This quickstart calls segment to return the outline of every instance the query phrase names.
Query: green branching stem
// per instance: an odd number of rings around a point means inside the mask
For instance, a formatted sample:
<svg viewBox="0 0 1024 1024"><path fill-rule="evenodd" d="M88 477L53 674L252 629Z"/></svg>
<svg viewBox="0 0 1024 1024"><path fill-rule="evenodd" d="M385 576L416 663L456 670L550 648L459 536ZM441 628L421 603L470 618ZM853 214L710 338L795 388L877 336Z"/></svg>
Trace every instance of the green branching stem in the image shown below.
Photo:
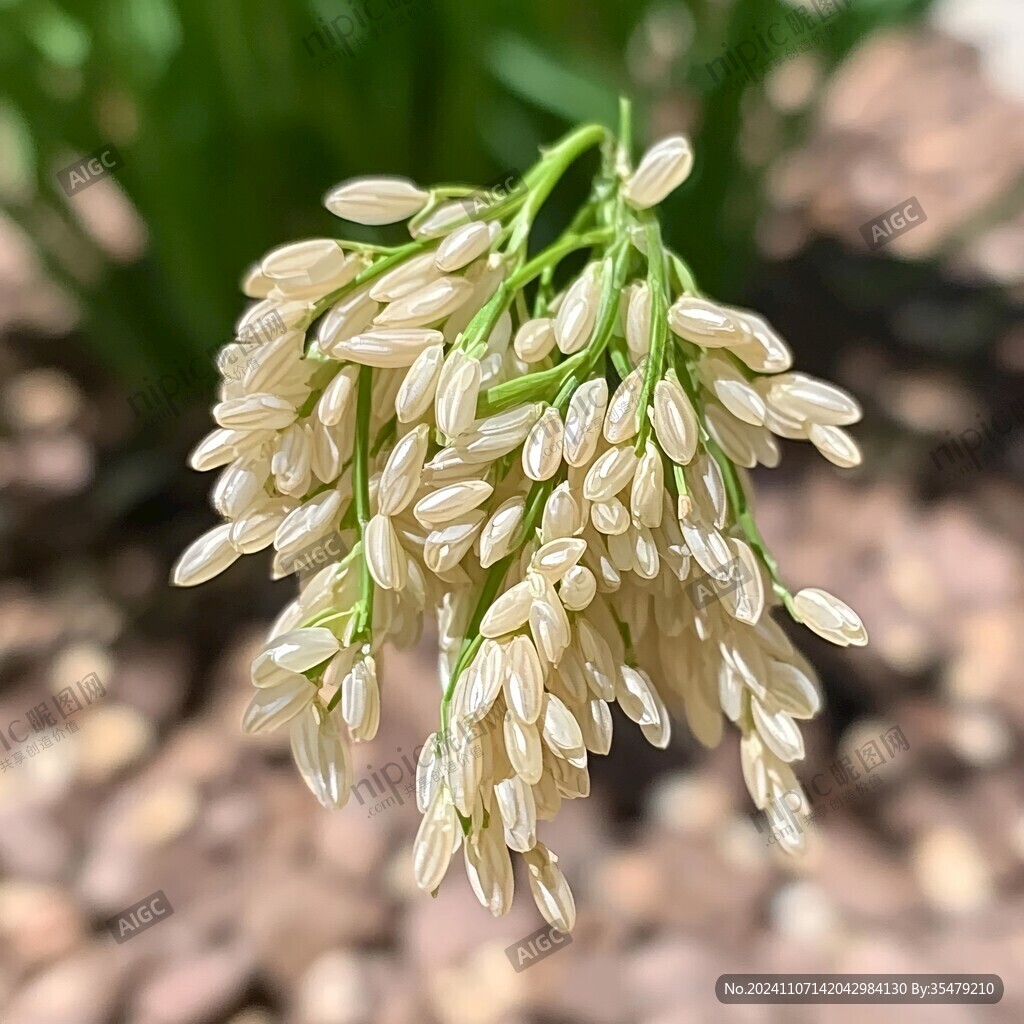
<svg viewBox="0 0 1024 1024"><path fill-rule="evenodd" d="M801 621L796 615L791 593L781 578L777 561L771 552L757 526L736 467L713 438L707 432L703 424L707 422L697 382L695 358L686 350L691 347L678 340L674 347L673 359L679 380L698 413L701 430L701 438L708 452L717 464L722 474L735 522L740 526L749 545L760 558L771 578L774 590L796 621Z"/></svg>
<svg viewBox="0 0 1024 1024"><path fill-rule="evenodd" d="M482 394L478 406L478 415L484 417L530 401L543 400L561 388L565 381L577 373L582 381L595 367L607 348L618 314L619 298L628 267L629 248L627 239L620 238L613 244L607 256L603 276L603 285L595 328L590 345L552 367L490 388Z"/></svg>
<svg viewBox="0 0 1024 1024"><path fill-rule="evenodd" d="M572 164L592 147L609 142L609 132L604 126L593 124L575 130L542 154L541 160L524 175L525 192L519 199L519 208L509 226L509 237L505 250L506 258L510 261L512 272L468 325L456 345L472 357L482 354L488 338L498 319L521 289L536 277L552 269L563 258L576 249L590 247L607 240L606 233L594 232L581 236L577 231L589 217L581 216L556 244L526 263L526 248L536 215L561 178ZM500 204L492 210L491 216L500 216L503 211Z"/></svg>
<svg viewBox="0 0 1024 1024"><path fill-rule="evenodd" d="M527 497L520 531L504 557L490 567L480 596L466 632L466 638L447 684L441 707L442 730L445 735L449 725L449 708L457 681L482 644L483 638L479 633L479 627L486 612L493 602L506 575L522 547L530 540L548 497L556 484L553 480L534 483ZM563 415L579 382L576 377L570 376L563 383L552 405Z"/></svg>
<svg viewBox="0 0 1024 1024"><path fill-rule="evenodd" d="M792 595L781 578L777 561L771 552L758 528L734 463L727 457L716 442L710 438L705 442L709 452L718 464L723 476L730 503L733 509L736 521L741 528L749 545L758 555L767 569L772 580L774 590L796 621L801 621L795 610Z"/></svg>
<svg viewBox="0 0 1024 1024"><path fill-rule="evenodd" d="M572 163L588 150L607 141L609 137L608 129L600 124L584 125L569 134L544 153L542 159L525 175L526 197L516 216L508 249L513 253L524 253L532 225L538 211Z"/></svg>
<svg viewBox="0 0 1024 1024"><path fill-rule="evenodd" d="M370 419L372 411L372 367L365 366L360 369L357 389L356 432L353 462L353 491L360 542L364 547L364 555L360 560L361 595L356 611L353 636L369 643L371 639L374 591L374 584L365 555L365 530L371 517L369 490Z"/></svg>
<svg viewBox="0 0 1024 1024"><path fill-rule="evenodd" d="M655 386L662 379L665 369L665 351L668 335L666 270L659 225L656 217L648 214L645 219L648 259L648 271L647 284L651 311L650 320L649 351L637 414L639 418L639 428L635 450L638 455L642 455L650 434L651 426L647 411L652 400Z"/></svg>
<svg viewBox="0 0 1024 1024"><path fill-rule="evenodd" d="M384 255L374 261L351 281L323 297L313 307L312 319L315 320L341 299L350 294L366 283L377 278L412 257L421 253L431 246L438 243L438 239L425 238L412 241L402 246L389 248L375 247L362 247ZM345 248L350 247L351 243L345 242Z"/></svg>
<svg viewBox="0 0 1024 1024"><path fill-rule="evenodd" d="M497 595L500 587L520 548L530 537L538 516L542 510L552 487L552 481L534 483L528 495L519 534L506 555L489 568L482 590L466 632L466 638L452 672L443 697L441 709L442 730L445 734L449 724L450 704L458 679L485 639L479 633L479 628L485 614Z"/></svg>
<svg viewBox="0 0 1024 1024"><path fill-rule="evenodd" d="M612 236L611 229L603 228L581 235L566 233L557 241L507 277L484 306L477 312L454 347L461 348L470 356L480 356L486 348L488 338L502 313L507 309L518 292L547 269L552 269L565 257L576 250L598 246L608 242Z"/></svg>
<svg viewBox="0 0 1024 1024"><path fill-rule="evenodd" d="M680 289L684 294L695 296L702 296L691 269L677 254L669 252L669 256L672 262L673 266Z"/></svg>

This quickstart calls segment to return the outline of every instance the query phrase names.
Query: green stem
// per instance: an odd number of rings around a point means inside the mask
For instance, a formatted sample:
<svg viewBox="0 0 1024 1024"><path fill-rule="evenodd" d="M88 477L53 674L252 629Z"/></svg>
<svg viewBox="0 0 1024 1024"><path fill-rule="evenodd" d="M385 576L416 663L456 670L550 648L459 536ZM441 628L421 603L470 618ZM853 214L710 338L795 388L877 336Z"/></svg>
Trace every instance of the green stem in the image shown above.
<svg viewBox="0 0 1024 1024"><path fill-rule="evenodd" d="M588 346L552 367L490 388L482 394L478 406L478 415L482 417L496 413L531 400L540 400L560 388L567 379L576 374L583 380L591 372L606 349L613 330L618 312L618 302L628 265L629 253L627 240L619 238L606 258L608 264L603 272L604 282L594 334Z"/></svg>
<svg viewBox="0 0 1024 1024"><path fill-rule="evenodd" d="M478 631L483 618L497 594L499 588L512 562L514 556L510 553L493 565L489 570L471 620L458 658L452 671L442 699L441 710L441 732L446 736L449 725L450 705L457 680L483 642L483 638Z"/></svg>
<svg viewBox="0 0 1024 1024"><path fill-rule="evenodd" d="M633 368L630 359L629 351L624 338L617 336L611 340L609 355L611 363L620 381L624 380L632 372Z"/></svg>
<svg viewBox="0 0 1024 1024"><path fill-rule="evenodd" d="M612 231L607 228L600 228L582 235L566 233L558 241L539 253L507 279L509 289L516 290L524 287L549 266L553 267L569 254L579 249L597 247L612 240Z"/></svg>
<svg viewBox="0 0 1024 1024"><path fill-rule="evenodd" d="M632 103L627 97L619 96L619 137L616 161L620 170L626 172L631 168L632 131Z"/></svg>
<svg viewBox="0 0 1024 1024"><path fill-rule="evenodd" d="M503 580L522 546L529 538L537 518L541 512L553 485L553 481L535 482L529 493L519 536L510 547L509 552L489 569L481 594L466 632L466 638L450 677L442 701L441 712L442 732L448 729L450 703L459 677L485 639L479 633L480 623L496 596Z"/></svg>
<svg viewBox="0 0 1024 1024"><path fill-rule="evenodd" d="M592 124L583 126L570 133L543 154L542 159L525 175L526 197L515 218L509 248L511 252L524 251L532 224L538 211L571 164L589 149L608 141L609 131L602 125Z"/></svg>
<svg viewBox="0 0 1024 1024"><path fill-rule="evenodd" d="M553 297L554 285L554 276L558 261L553 260L541 272L532 315L536 319L547 315L548 308ZM579 209L563 235L563 238L578 235L596 219L596 200L593 194L589 200Z"/></svg>
<svg viewBox="0 0 1024 1024"><path fill-rule="evenodd" d="M750 546L758 555L767 569L772 580L774 590L797 621L801 621L796 615L791 593L782 580L777 561L771 552L757 526L734 464L725 454L712 438L707 438L705 444L709 452L720 468L736 521L741 528Z"/></svg>
<svg viewBox="0 0 1024 1024"><path fill-rule="evenodd" d="M571 252L581 248L592 248L609 240L611 233L607 228L581 235L566 235L507 277L489 300L474 316L454 347L462 348L468 356L479 356L486 347L488 338L499 318L523 287L544 271L553 267Z"/></svg>
<svg viewBox="0 0 1024 1024"><path fill-rule="evenodd" d="M639 427L635 451L639 456L643 453L652 428L647 412L656 385L664 376L665 352L668 332L667 315L666 270L659 226L656 216L649 215L646 219L646 228L648 259L648 285L650 301L650 322L649 351L638 409Z"/></svg>
<svg viewBox="0 0 1024 1024"><path fill-rule="evenodd" d="M632 667L636 667L638 663L632 641L631 634L628 624L621 619L612 608L611 614L617 625L621 637L623 641L626 659L626 663Z"/></svg>
<svg viewBox="0 0 1024 1024"><path fill-rule="evenodd" d="M669 253L681 290L685 293L696 296L700 296L702 294L699 289L691 269L679 256L674 253Z"/></svg>
<svg viewBox="0 0 1024 1024"><path fill-rule="evenodd" d="M313 321L327 311L330 307L365 283L380 276L411 257L416 255L437 243L438 239L425 238L416 240L396 248L378 249L388 255L375 261L351 281L320 299L314 306L312 317ZM344 241L339 243L343 248L354 244Z"/></svg>
<svg viewBox="0 0 1024 1024"><path fill-rule="evenodd" d="M364 365L359 372L356 417L356 437L353 461L353 492L360 542L363 546L363 556L360 561L361 597L356 613L355 635L369 643L371 637L374 591L374 584L365 555L365 530L370 519L369 476L370 419L372 411L372 369Z"/></svg>
<svg viewBox="0 0 1024 1024"><path fill-rule="evenodd" d="M672 475L676 488L676 497L689 497L689 493L688 486L683 468L676 463L672 463Z"/></svg>

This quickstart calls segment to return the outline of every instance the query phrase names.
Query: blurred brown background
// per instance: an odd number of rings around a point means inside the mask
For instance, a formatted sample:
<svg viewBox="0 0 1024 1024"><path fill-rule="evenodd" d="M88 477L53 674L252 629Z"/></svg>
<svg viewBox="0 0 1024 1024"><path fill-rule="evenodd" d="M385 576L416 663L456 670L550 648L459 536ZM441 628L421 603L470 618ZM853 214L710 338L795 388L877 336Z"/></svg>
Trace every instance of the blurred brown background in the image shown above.
<svg viewBox="0 0 1024 1024"><path fill-rule="evenodd" d="M479 10L415 0L382 36L323 69L302 48L317 18L348 9L137 0L34 3L0 4L0 872L0 1019L6 1024L440 1024L761 1022L1019 1021L1024 1019L1024 687L1024 443L1024 77L1024 15L1018 3L832 1L805 10L834 29L777 51L760 84L715 83L707 65L776 21L797 36L794 6L776 2L495 4ZM243 266L275 243L332 229L318 202L327 186L353 172L408 173L421 180L493 180L580 119L609 117L619 90L635 97L644 141L674 129L692 132L700 161L692 181L667 205L667 233L714 295L761 308L794 346L798 368L839 381L865 403L864 467L844 474L792 444L780 469L756 476L760 525L793 586L824 585L860 611L872 636L868 649L835 650L805 631L794 635L823 675L827 710L810 728L802 777L818 795L810 855L788 860L751 819L733 735L707 753L678 725L669 751L653 751L620 715L612 755L592 762L592 797L566 804L541 837L558 851L580 907L572 944L517 974L503 950L542 924L524 886L509 917L491 921L455 864L435 901L414 891L408 857L419 817L405 787L330 815L314 802L290 764L286 736L244 739L239 728L252 652L295 584L266 582L269 560L255 555L197 590L171 592L165 578L176 552L210 522L205 479L183 467L186 453L207 428L211 376L182 389L184 400L143 422L129 398L229 337ZM720 974L735 972L999 973L1007 992L998 1006L721 1006L713 991ZM436 724L438 697L432 635L415 654L386 658L383 728L360 753L367 776L407 756ZM71 202L59 191L55 170L111 142L125 166ZM872 254L859 226L913 195L928 220ZM160 889L174 913L121 944L103 922ZM869 773L856 752L895 726L909 745ZM66 721L52 698L93 673L104 687ZM563 220L572 196L553 202L550 224Z"/></svg>

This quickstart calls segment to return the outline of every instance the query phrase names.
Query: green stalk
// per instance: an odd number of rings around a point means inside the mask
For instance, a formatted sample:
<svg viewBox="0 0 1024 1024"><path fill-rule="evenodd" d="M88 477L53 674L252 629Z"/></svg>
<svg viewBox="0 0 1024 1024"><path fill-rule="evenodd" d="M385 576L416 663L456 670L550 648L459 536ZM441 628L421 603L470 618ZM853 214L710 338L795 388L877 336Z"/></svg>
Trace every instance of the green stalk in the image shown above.
<svg viewBox="0 0 1024 1024"><path fill-rule="evenodd" d="M757 526L734 464L725 454L713 439L709 438L705 442L706 446L722 472L726 488L736 521L742 530L748 543L761 559L771 577L774 591L782 600L787 609L796 621L801 621L796 614L791 593L782 580L776 558L771 552Z"/></svg>
<svg viewBox="0 0 1024 1024"><path fill-rule="evenodd" d="M540 400L560 385L566 374L582 368L586 360L587 354L585 350L575 354L562 362L546 370L534 373L522 378L491 387L482 394L478 406L478 416L485 417L532 400Z"/></svg>
<svg viewBox="0 0 1024 1024"><path fill-rule="evenodd" d="M364 554L360 561L361 597L355 613L356 617L354 636L370 642L371 638L374 590L374 584L365 555L365 531L370 518L369 473L370 421L372 409L372 368L363 365L359 372L356 415L356 437L353 464L353 491L360 542L363 546Z"/></svg>
<svg viewBox="0 0 1024 1024"><path fill-rule="evenodd" d="M524 177L525 194L501 201L489 210L490 219L499 218L518 206L518 211L510 226L511 234L506 252L511 253L515 262L522 263L529 234L538 211L571 164L590 148L607 141L608 133L604 126L593 124L576 129L545 153ZM552 262L556 262L575 249L597 244L607 238L607 232L593 232L588 235L567 234L560 242L514 272L470 322L457 345L469 354L482 347L501 314L518 290L540 273ZM314 319L345 295L440 240L424 238L390 251L389 255L373 264L351 282L322 299L314 308Z"/></svg>
<svg viewBox="0 0 1024 1024"><path fill-rule="evenodd" d="M484 638L479 633L479 627L486 612L497 595L500 586L514 558L514 549L489 569L479 598L468 626L464 642L452 671L442 699L441 710L441 732L446 736L449 725L450 706L457 680L482 644Z"/></svg>
<svg viewBox="0 0 1024 1024"><path fill-rule="evenodd" d="M466 633L466 640L454 667L443 697L441 710L442 730L448 729L449 707L457 680L483 642L483 638L479 634L479 625L498 592L501 584L523 545L529 540L535 523L555 485L554 480L534 482L528 495L520 533L506 555L489 569L483 588ZM553 405L563 414L578 383L574 377L565 381Z"/></svg>
<svg viewBox="0 0 1024 1024"><path fill-rule="evenodd" d="M620 166L624 169L629 167L631 160L632 138L632 103L626 96L619 96L619 135L618 158Z"/></svg>
<svg viewBox="0 0 1024 1024"><path fill-rule="evenodd" d="M312 319L316 319L342 298L354 291L363 284L378 277L407 259L423 251L431 245L437 243L439 239L418 239L399 247L380 250L389 254L380 259L376 260L351 281L322 298L314 305ZM353 243L343 242L338 243L344 248Z"/></svg>
<svg viewBox="0 0 1024 1024"><path fill-rule="evenodd" d="M676 493L677 497L689 497L688 487L682 467L675 463L672 463L672 476L676 486Z"/></svg>
<svg viewBox="0 0 1024 1024"><path fill-rule="evenodd" d="M584 248L593 248L611 241L613 232L608 228L600 228L581 235L566 233L558 241L539 253L535 257L525 264L508 279L508 286L514 290L522 289L544 270L555 265L572 252Z"/></svg>
<svg viewBox="0 0 1024 1024"><path fill-rule="evenodd" d="M453 348L461 348L470 356L480 355L486 347L487 339L502 313L511 303L516 294L538 275L553 267L571 252L583 248L591 248L610 239L609 229L600 229L584 235L564 234L561 239L540 253L505 279L490 299L475 315Z"/></svg>
<svg viewBox="0 0 1024 1024"><path fill-rule="evenodd" d="M718 465L723 477L735 521L741 528L748 543L761 559L771 577L774 590L796 621L801 621L796 615L791 593L781 578L777 561L768 547L756 524L734 464L703 426L703 405L699 396L699 388L696 382L696 371L689 356L684 352L682 343L677 343L676 350L678 357L676 361L679 380L698 414L703 442L708 452ZM684 373L678 373L678 361L683 363Z"/></svg>
<svg viewBox="0 0 1024 1024"><path fill-rule="evenodd" d="M478 406L478 414L482 417L496 413L528 401L540 400L561 387L566 380L577 373L582 381L591 373L605 350L614 328L618 309L618 298L623 285L629 258L628 241L619 238L609 253L610 264L606 272L594 334L588 346L552 367L490 388L482 394Z"/></svg>
<svg viewBox="0 0 1024 1024"><path fill-rule="evenodd" d="M674 253L669 253L681 290L688 295L699 296L702 294L699 289L691 269L679 256Z"/></svg>
<svg viewBox="0 0 1024 1024"><path fill-rule="evenodd" d="M547 315L548 308L553 296L553 283L555 271L558 261L563 257L559 256L557 260L550 262L542 271L534 304L533 317L538 318ZM581 234L585 228L590 227L590 222L596 220L598 198L592 193L591 197L585 203L576 213L562 237L564 239Z"/></svg>
<svg viewBox="0 0 1024 1024"><path fill-rule="evenodd" d="M665 350L668 334L667 311L666 272L659 225L656 216L648 215L645 219L648 259L648 273L647 282L650 295L651 311L648 361L645 370L638 412L640 422L635 450L637 455L642 455L651 432L651 424L647 413L656 384L663 378L665 367Z"/></svg>
<svg viewBox="0 0 1024 1024"><path fill-rule="evenodd" d="M516 216L509 246L509 252L525 251L530 229L538 211L571 164L589 149L608 141L609 131L602 125L592 124L583 126L570 133L544 154L541 160L525 175L526 199Z"/></svg>
<svg viewBox="0 0 1024 1024"><path fill-rule="evenodd" d="M633 369L625 339L619 335L611 339L609 350L609 359L620 381L624 380L631 373Z"/></svg>

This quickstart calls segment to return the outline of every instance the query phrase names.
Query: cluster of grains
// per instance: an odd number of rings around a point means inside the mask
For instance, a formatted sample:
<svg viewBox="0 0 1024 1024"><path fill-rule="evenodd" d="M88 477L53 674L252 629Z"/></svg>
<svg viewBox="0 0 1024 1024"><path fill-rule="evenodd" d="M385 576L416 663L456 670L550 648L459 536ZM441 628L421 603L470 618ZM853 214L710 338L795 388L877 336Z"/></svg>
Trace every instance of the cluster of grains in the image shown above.
<svg viewBox="0 0 1024 1024"><path fill-rule="evenodd" d="M389 248L322 238L286 245L269 253L244 277L243 289L253 300L235 334L273 313L286 330L248 355L247 373L223 380L213 430L190 456L196 470L220 469L211 500L224 521L191 544L174 568L173 582L186 587L208 580L245 554L273 548L275 577L286 575L310 547L340 533L339 556L306 581L278 619L251 669L255 693L242 724L250 733L288 726L298 771L324 806L342 806L353 782L351 744L374 737L382 711L376 661L383 644L414 645L428 612L438 620L441 694L438 730L423 744L415 787L423 820L414 845L414 878L425 891L436 891L460 845L474 892L495 916L507 912L513 896L512 852L522 855L533 896L548 923L569 931L576 917L573 896L553 854L537 839L537 822L553 818L562 802L589 794L588 757L611 749L614 702L657 748L668 745L673 713L708 747L719 743L726 719L740 731L743 774L757 807L800 789L791 765L805 753L798 723L815 715L821 701L814 673L770 615L776 605L837 645L865 644L865 629L851 608L821 589L789 593L752 519L745 468L779 463L778 437L808 441L839 467L857 465L860 451L843 428L860 418L856 401L835 386L792 370L789 348L762 317L700 295L686 264L663 245L653 207L685 179L693 163L690 145L679 135L652 147L633 171L626 150L599 127L588 125L553 147L524 177L523 188L483 209L456 186L425 190L402 178L360 178L340 185L324 199L332 214L374 226L409 219L412 242ZM563 235L539 254L526 251L535 212L571 162L597 144L605 154L592 196ZM564 258L582 254L586 265L571 277L558 271ZM237 358L238 340L220 356L224 367ZM803 833L782 840L798 847Z"/></svg>

